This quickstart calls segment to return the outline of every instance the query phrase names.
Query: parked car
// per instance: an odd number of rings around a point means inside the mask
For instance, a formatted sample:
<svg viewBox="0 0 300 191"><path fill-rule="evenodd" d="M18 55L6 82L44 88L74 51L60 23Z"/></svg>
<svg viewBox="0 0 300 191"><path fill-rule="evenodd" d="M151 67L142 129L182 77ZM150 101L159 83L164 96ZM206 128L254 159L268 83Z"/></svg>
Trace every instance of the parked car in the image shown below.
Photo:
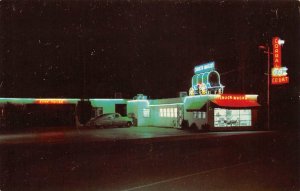
<svg viewBox="0 0 300 191"><path fill-rule="evenodd" d="M98 128L103 127L103 128L108 127L131 127L133 123L133 119L128 117L124 117L122 116L118 113L107 113L109 114L104 114L91 119L86 123L86 126L94 127Z"/></svg>

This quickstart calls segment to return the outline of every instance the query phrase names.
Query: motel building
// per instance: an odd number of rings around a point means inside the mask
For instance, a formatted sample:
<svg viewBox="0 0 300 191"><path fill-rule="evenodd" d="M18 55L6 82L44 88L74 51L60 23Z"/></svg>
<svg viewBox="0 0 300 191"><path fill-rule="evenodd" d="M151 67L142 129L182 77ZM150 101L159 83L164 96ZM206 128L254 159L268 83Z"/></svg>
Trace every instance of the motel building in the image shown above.
<svg viewBox="0 0 300 191"><path fill-rule="evenodd" d="M257 95L234 94L228 94L224 93L224 87L220 81L220 75L215 69L215 63L211 62L194 67L194 75L191 79L191 86L188 94L182 91L177 98L155 99L147 99L147 95L139 94L132 99L89 99L91 106L91 118L102 114L117 112L124 116L132 117L134 120L134 126L148 126L176 128L181 129L190 128L208 131L245 130L250 130L256 127L259 104L257 102ZM75 126L78 122L78 106L81 99L72 98L68 99L22 98L0 98L0 128L12 126Z"/></svg>

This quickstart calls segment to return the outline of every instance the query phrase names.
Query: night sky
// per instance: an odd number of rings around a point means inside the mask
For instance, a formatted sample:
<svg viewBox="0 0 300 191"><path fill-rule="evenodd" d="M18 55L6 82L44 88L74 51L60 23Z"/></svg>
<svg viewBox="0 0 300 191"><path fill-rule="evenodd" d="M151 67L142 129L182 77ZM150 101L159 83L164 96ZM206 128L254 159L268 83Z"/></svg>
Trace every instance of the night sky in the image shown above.
<svg viewBox="0 0 300 191"><path fill-rule="evenodd" d="M191 85L191 80L194 66L209 61L215 61L217 69L221 76L221 82L225 86L225 93L238 93L259 94L263 102L266 94L267 55L263 54L257 47L262 44L271 44L272 36L278 36L286 41L282 49L282 65L289 68L290 84L282 86L272 87L273 98L280 95L277 99L298 99L299 93L299 69L300 59L299 53L300 35L299 26L300 10L299 1L156 1L69 1L7 1L1 0L0 8L0 97L75 97L107 98L113 97L115 92L122 92L124 98L131 98L140 92L153 98L177 97L179 91L188 91Z"/></svg>

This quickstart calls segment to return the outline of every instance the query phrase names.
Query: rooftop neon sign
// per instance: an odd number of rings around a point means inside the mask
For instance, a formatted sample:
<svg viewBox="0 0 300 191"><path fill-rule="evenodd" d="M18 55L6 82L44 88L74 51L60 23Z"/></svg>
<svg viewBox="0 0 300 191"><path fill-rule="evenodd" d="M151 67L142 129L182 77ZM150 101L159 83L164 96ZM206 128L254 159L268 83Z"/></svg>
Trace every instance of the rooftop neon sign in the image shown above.
<svg viewBox="0 0 300 191"><path fill-rule="evenodd" d="M35 102L37 104L66 104L67 102L67 100L65 99L36 99Z"/></svg>
<svg viewBox="0 0 300 191"><path fill-rule="evenodd" d="M239 94L222 94L218 96L214 99L217 100L229 100L233 101L246 100L257 100L257 95L253 95Z"/></svg>
<svg viewBox="0 0 300 191"><path fill-rule="evenodd" d="M194 68L194 73L197 74L208 72L215 70L215 62L213 61L211 62L207 62L209 63L199 65Z"/></svg>
<svg viewBox="0 0 300 191"><path fill-rule="evenodd" d="M219 100L246 100L249 99L245 96L247 95L237 95L231 94L233 95L229 94L221 94L223 95L219 95L221 96L216 98Z"/></svg>

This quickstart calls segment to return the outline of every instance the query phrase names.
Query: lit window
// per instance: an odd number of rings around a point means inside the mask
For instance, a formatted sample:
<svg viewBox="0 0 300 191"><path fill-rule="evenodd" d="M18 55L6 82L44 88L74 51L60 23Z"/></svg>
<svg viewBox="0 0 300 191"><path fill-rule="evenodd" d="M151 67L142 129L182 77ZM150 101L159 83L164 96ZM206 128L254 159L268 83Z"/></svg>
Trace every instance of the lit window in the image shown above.
<svg viewBox="0 0 300 191"><path fill-rule="evenodd" d="M150 116L150 109L144 109L143 111L143 115L145 118L149 118Z"/></svg>
<svg viewBox="0 0 300 191"><path fill-rule="evenodd" d="M198 112L198 114L197 118L201 119L202 115L202 112Z"/></svg>
<svg viewBox="0 0 300 191"><path fill-rule="evenodd" d="M160 109L160 117L163 117L163 109Z"/></svg>
<svg viewBox="0 0 300 191"><path fill-rule="evenodd" d="M243 126L251 126L251 111L250 109L242 110L231 110L227 109L215 108L214 111L214 126L217 127L224 127Z"/></svg>
<svg viewBox="0 0 300 191"><path fill-rule="evenodd" d="M193 112L193 118L196 119L197 117L197 112Z"/></svg>
<svg viewBox="0 0 300 191"><path fill-rule="evenodd" d="M194 113L193 111L193 118L196 119L205 119L206 117L206 112L195 111Z"/></svg>
<svg viewBox="0 0 300 191"><path fill-rule="evenodd" d="M177 108L161 108L159 111L160 115L159 113L160 117L176 118L177 118L177 110L178 112Z"/></svg>

